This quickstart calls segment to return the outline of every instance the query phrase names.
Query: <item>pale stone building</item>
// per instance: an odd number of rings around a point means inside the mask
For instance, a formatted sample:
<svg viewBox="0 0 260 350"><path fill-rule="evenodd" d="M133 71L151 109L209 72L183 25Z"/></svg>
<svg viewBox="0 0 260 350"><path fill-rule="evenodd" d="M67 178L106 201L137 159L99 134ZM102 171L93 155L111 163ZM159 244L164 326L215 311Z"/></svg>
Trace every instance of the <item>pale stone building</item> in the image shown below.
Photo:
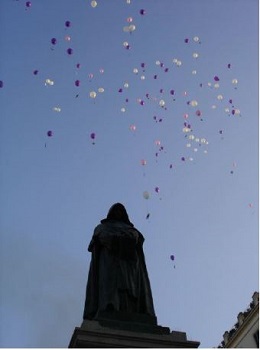
<svg viewBox="0 0 260 350"><path fill-rule="evenodd" d="M246 311L239 313L237 317L237 321L233 328L229 331L226 331L223 335L223 340L217 348L259 348L259 292L254 292L250 305Z"/></svg>

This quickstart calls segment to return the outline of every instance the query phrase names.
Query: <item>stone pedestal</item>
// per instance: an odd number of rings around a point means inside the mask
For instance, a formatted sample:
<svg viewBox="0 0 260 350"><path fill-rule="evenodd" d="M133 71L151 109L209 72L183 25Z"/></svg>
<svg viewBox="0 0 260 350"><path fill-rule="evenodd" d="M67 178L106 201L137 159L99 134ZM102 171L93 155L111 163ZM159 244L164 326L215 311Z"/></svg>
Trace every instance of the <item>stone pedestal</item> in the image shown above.
<svg viewBox="0 0 260 350"><path fill-rule="evenodd" d="M187 340L186 333L182 332L172 331L167 327L158 326L152 322L149 323L136 320L131 321L131 320L126 321L123 316L118 320L118 314L116 319L101 317L99 319L90 321L84 320L81 327L76 327L69 345L69 348L199 348L200 343L196 341L191 341Z"/></svg>

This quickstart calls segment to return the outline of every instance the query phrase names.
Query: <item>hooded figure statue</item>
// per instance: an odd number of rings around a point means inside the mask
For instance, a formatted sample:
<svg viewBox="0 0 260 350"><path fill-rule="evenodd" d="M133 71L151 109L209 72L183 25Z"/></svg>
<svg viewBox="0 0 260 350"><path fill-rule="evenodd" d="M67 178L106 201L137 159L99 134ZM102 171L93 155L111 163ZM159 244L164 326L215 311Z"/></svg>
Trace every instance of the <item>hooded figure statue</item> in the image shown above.
<svg viewBox="0 0 260 350"><path fill-rule="evenodd" d="M144 237L134 226L129 220L127 212L124 206L120 203L116 203L110 209L106 219L101 220L101 223L95 228L93 236L89 245L88 250L91 254L91 260L86 291L86 296L83 320L94 320L99 318L100 314L120 312L125 314L142 315L156 321L149 278L147 272L143 250Z"/></svg>

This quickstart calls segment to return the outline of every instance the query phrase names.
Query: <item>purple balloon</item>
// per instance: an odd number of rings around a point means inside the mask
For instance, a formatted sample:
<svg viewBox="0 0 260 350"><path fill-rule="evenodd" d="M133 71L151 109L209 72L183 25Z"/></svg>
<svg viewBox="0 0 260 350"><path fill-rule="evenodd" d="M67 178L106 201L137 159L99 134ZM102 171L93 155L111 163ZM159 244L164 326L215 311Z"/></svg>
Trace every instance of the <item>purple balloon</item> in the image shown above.
<svg viewBox="0 0 260 350"><path fill-rule="evenodd" d="M170 258L172 261L175 259L174 255L171 255Z"/></svg>
<svg viewBox="0 0 260 350"><path fill-rule="evenodd" d="M143 9L142 9L138 12L142 15L145 15L146 11Z"/></svg>
<svg viewBox="0 0 260 350"><path fill-rule="evenodd" d="M218 76L214 76L214 80L217 81L219 81L219 77Z"/></svg>
<svg viewBox="0 0 260 350"><path fill-rule="evenodd" d="M72 48L69 48L68 47L67 52L70 56L73 52L73 49Z"/></svg>
<svg viewBox="0 0 260 350"><path fill-rule="evenodd" d="M52 38L51 41L51 42L54 46L55 44L56 46L57 40L56 38Z"/></svg>
<svg viewBox="0 0 260 350"><path fill-rule="evenodd" d="M90 134L91 139L93 139L94 140L96 136L96 134L94 132Z"/></svg>
<svg viewBox="0 0 260 350"><path fill-rule="evenodd" d="M71 26L71 22L70 21L66 21L65 24L66 27L70 27Z"/></svg>
<svg viewBox="0 0 260 350"><path fill-rule="evenodd" d="M3 81L0 81L0 88L3 88L4 84Z"/></svg>
<svg viewBox="0 0 260 350"><path fill-rule="evenodd" d="M186 42L184 43L188 43L189 41L189 39L187 37L184 41Z"/></svg>
<svg viewBox="0 0 260 350"><path fill-rule="evenodd" d="M171 91L170 89L170 94L173 95L174 95L175 91L172 89Z"/></svg>
<svg viewBox="0 0 260 350"><path fill-rule="evenodd" d="M31 5L32 5L30 1L27 1L26 3L26 7L31 7Z"/></svg>
<svg viewBox="0 0 260 350"><path fill-rule="evenodd" d="M34 70L33 73L35 75L37 75L39 71L38 70Z"/></svg>
<svg viewBox="0 0 260 350"><path fill-rule="evenodd" d="M80 85L80 80L76 80L75 82L75 86L79 87Z"/></svg>
<svg viewBox="0 0 260 350"><path fill-rule="evenodd" d="M47 133L48 138L49 137L53 136L53 133L50 129Z"/></svg>

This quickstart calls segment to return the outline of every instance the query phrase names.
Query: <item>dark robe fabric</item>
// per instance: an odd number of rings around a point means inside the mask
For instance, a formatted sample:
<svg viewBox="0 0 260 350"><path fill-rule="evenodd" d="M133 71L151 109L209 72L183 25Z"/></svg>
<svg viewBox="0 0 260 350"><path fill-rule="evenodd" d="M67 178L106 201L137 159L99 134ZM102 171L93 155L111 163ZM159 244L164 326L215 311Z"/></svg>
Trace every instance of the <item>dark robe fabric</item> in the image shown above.
<svg viewBox="0 0 260 350"><path fill-rule="evenodd" d="M153 302L149 278L147 272L143 250L144 236L130 223L108 219L104 219L95 229L88 250L92 253L87 285L85 305L83 319L97 319L100 312L115 311L130 313L141 314L155 317Z"/></svg>

